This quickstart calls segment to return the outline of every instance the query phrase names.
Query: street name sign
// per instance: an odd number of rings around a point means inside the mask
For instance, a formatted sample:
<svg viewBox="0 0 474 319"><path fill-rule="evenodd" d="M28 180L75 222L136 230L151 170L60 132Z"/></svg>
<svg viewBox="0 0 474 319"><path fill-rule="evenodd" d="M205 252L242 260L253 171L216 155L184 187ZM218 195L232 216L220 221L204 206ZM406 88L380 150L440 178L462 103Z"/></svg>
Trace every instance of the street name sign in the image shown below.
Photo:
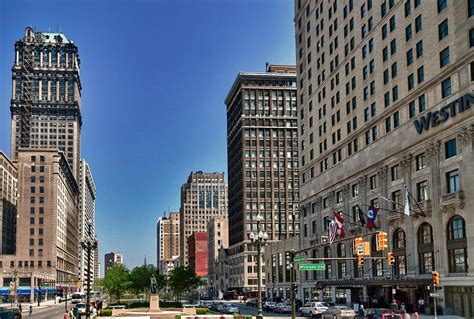
<svg viewBox="0 0 474 319"><path fill-rule="evenodd" d="M318 263L314 264L300 264L299 266L299 270L325 270L326 268L326 264L324 263Z"/></svg>
<svg viewBox="0 0 474 319"><path fill-rule="evenodd" d="M303 256L299 257L295 257L293 261L293 262L297 263L306 261L305 260L305 257Z"/></svg>

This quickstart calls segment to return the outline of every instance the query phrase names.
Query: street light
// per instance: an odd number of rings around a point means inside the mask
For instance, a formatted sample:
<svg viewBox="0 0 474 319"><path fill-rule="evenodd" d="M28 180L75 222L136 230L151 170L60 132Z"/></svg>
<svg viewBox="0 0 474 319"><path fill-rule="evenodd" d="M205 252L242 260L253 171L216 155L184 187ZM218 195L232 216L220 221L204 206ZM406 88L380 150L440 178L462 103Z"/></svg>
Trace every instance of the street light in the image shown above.
<svg viewBox="0 0 474 319"><path fill-rule="evenodd" d="M257 232L251 232L249 236L252 244L257 248L257 269L258 291L258 310L256 318L259 319L263 319L262 303L261 286L261 279L262 275L261 268L261 248L266 245L268 239L268 235L265 231L261 229L261 222L263 218L259 213L255 219L257 223Z"/></svg>
<svg viewBox="0 0 474 319"><path fill-rule="evenodd" d="M87 221L88 232L85 235L83 239L81 239L81 244L83 249L87 254L87 282L86 305L86 318L89 319L90 317L90 288L91 280L90 276L91 272L91 254L93 250L97 249L98 244L97 237L92 235L92 221Z"/></svg>

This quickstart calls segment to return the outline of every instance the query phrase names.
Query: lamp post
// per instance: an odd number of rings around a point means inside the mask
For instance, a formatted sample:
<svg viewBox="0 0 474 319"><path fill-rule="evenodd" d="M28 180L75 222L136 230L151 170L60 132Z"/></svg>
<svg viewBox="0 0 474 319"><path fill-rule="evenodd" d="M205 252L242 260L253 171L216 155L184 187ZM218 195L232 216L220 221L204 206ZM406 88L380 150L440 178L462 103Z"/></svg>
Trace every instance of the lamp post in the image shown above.
<svg viewBox="0 0 474 319"><path fill-rule="evenodd" d="M88 230L85 234L84 238L80 241L83 249L87 254L87 277L86 281L87 285L86 300L86 318L89 319L90 317L90 302L91 280L91 254L93 250L97 249L97 237L93 236L92 227L92 222L88 220L87 224Z"/></svg>
<svg viewBox="0 0 474 319"><path fill-rule="evenodd" d="M256 247L257 251L257 269L258 291L258 309L256 319L263 319L262 303L261 286L261 279L262 275L261 268L261 248L266 245L268 239L268 235L265 231L261 229L261 222L263 218L259 213L255 219L257 222L257 232L251 232L249 236L252 244Z"/></svg>

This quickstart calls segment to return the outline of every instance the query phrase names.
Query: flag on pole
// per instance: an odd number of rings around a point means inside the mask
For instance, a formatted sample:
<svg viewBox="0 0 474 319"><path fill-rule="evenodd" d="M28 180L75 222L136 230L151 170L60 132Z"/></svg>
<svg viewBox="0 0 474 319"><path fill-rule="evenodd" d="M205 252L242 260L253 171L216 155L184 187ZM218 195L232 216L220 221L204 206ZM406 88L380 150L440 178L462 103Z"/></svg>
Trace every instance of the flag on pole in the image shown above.
<svg viewBox="0 0 474 319"><path fill-rule="evenodd" d="M344 217L340 214L335 212L334 214L337 227L337 234L338 234L340 239L341 239L345 237L344 224Z"/></svg>
<svg viewBox="0 0 474 319"><path fill-rule="evenodd" d="M331 245L334 241L336 237L337 230L337 226L335 222L336 221L332 221L334 220L330 221L328 231L329 238L329 242Z"/></svg>
<svg viewBox="0 0 474 319"><path fill-rule="evenodd" d="M366 223L364 214L361 209L357 206L358 213L359 219L359 220L361 223L362 227L364 227Z"/></svg>
<svg viewBox="0 0 474 319"><path fill-rule="evenodd" d="M375 224L379 209L380 208L372 207L374 206L370 206L368 207L367 220L367 225L368 229L370 229L375 228Z"/></svg>
<svg viewBox="0 0 474 319"><path fill-rule="evenodd" d="M409 193L407 189L405 189L405 201L404 214L408 216L410 216L410 212L409 199Z"/></svg>

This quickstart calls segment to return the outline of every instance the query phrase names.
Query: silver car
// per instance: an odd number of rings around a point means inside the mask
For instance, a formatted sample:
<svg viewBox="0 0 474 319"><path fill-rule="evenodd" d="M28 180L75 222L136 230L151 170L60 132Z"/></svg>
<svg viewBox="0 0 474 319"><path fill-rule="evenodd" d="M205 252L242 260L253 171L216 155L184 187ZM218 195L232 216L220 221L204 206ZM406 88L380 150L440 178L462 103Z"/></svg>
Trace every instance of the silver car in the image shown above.
<svg viewBox="0 0 474 319"><path fill-rule="evenodd" d="M355 311L347 306L343 305L335 305L337 306L332 306L327 309L322 315L322 319L334 319L349 318L353 319L356 315Z"/></svg>
<svg viewBox="0 0 474 319"><path fill-rule="evenodd" d="M232 304L225 304L222 309L222 312L228 314L232 314L236 313L240 314L240 312L239 308Z"/></svg>

